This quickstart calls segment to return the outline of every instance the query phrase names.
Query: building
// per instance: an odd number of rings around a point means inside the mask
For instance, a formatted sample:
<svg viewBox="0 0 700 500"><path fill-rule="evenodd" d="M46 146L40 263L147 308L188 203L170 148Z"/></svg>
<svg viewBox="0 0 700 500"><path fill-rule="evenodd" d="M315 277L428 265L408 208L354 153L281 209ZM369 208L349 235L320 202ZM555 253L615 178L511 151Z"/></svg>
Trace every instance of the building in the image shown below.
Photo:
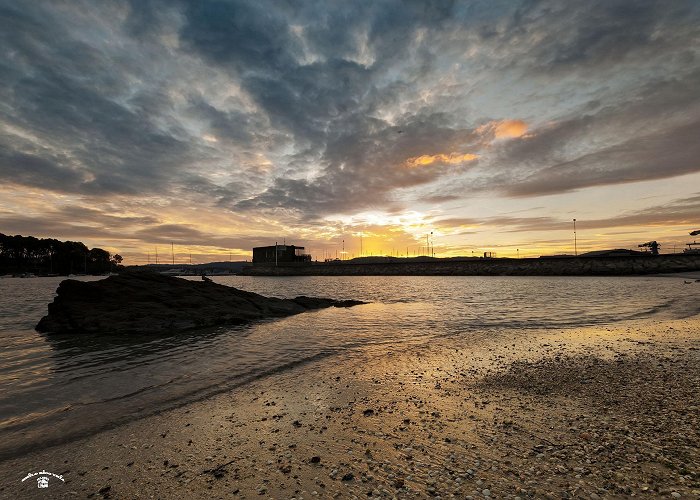
<svg viewBox="0 0 700 500"><path fill-rule="evenodd" d="M274 265L285 264L302 264L311 262L311 255L304 253L304 247L289 245L273 245L275 246L259 247L253 248L253 264L270 264Z"/></svg>

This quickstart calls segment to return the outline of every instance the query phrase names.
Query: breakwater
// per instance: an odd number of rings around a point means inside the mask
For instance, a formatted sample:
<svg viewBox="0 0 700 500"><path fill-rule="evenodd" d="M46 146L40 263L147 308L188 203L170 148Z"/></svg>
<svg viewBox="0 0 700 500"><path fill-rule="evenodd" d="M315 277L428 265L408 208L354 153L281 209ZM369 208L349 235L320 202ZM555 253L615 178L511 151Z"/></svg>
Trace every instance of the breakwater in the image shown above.
<svg viewBox="0 0 700 500"><path fill-rule="evenodd" d="M428 260L389 258L381 262L338 261L303 265L255 265L245 268L241 274L263 276L321 276L325 275L332 276L355 275L362 276L404 275L460 275L505 276L509 275L538 276L599 276L632 275L700 271L700 254L666 254L654 256L627 256L543 258L524 258L520 259L500 258L428 259Z"/></svg>

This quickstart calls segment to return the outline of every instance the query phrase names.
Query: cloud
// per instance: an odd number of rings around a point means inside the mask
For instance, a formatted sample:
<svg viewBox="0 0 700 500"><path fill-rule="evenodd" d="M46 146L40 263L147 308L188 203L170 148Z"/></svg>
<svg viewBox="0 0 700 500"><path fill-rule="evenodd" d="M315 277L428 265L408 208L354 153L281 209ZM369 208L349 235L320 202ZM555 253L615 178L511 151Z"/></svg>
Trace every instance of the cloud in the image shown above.
<svg viewBox="0 0 700 500"><path fill-rule="evenodd" d="M169 97L164 92L143 89L131 82L128 65L120 62L86 32L72 33L67 15L75 15L82 21L87 15L37 3L30 6L5 6L2 18L3 45L9 58L3 68L2 98L6 105L2 118L6 132L0 137L2 150L13 151L15 155L3 155L0 176L4 181L51 188L65 192L94 194L154 192L188 160L192 160L190 146L175 132L156 125L154 112L169 106ZM15 176L19 157L38 157L43 161L23 162L23 176ZM145 59L138 71L146 72Z"/></svg>
<svg viewBox="0 0 700 500"><path fill-rule="evenodd" d="M527 124L521 120L505 120L497 123L495 126L495 137L499 139L502 138L515 138L523 136L527 130Z"/></svg>
<svg viewBox="0 0 700 500"><path fill-rule="evenodd" d="M434 164L448 164L453 165L460 164L476 160L478 155L471 153L453 153L447 154L439 153L441 154L429 155L422 155L417 157L409 158L406 162L406 166L411 167L422 167Z"/></svg>
<svg viewBox="0 0 700 500"><path fill-rule="evenodd" d="M645 0L632 4L619 0L594 2L593 4L570 6L554 2L544 2L527 13L522 12L530 31L541 35L533 48L533 56L538 63L533 69L559 70L569 68L598 68L602 65L611 65L636 61L648 56L657 57L663 53L673 54L677 50L688 49L686 33L678 27L689 28L688 19L697 18L699 12L697 3L690 1L673 3Z"/></svg>
<svg viewBox="0 0 700 500"><path fill-rule="evenodd" d="M632 91L605 106L590 103L586 110L529 129L526 134L506 141L494 143L487 152L480 156L478 176L455 183L447 191L497 191L509 196L528 197L560 193L590 187L668 178L700 171L700 164L697 160L700 145L696 139L700 122L697 118L700 107L700 98L694 89L700 84L700 71L696 70L681 77L661 77Z"/></svg>
<svg viewBox="0 0 700 500"><path fill-rule="evenodd" d="M115 215L100 209L82 206L70 205L39 215L24 215L0 211L0 226L5 234L28 234L27 229L31 228L31 235L42 237L53 237L59 234L64 238L87 241L96 246L111 246L118 242L120 247L130 247L134 245L147 248L156 244L172 244L212 249L217 248L243 249L247 251L254 246L269 244L269 238L240 234L236 236L227 236L219 233L206 231L189 224L163 223L161 219L150 215Z"/></svg>
<svg viewBox="0 0 700 500"><path fill-rule="evenodd" d="M631 138L624 142L582 155L571 160L548 166L510 185L506 190L511 196L531 196L558 193L588 187L666 178L700 171L700 143L697 139L700 135L700 121L681 126L660 133Z"/></svg>
<svg viewBox="0 0 700 500"><path fill-rule="evenodd" d="M696 195L677 199L664 204L650 206L641 210L623 213L612 217L592 219L577 219L577 227L583 230L594 230L631 227L636 226L640 228L653 226L666 227L686 225L693 228L700 217L700 193ZM503 228L506 232L557 231L561 230L568 231L572 230L572 220L568 218L564 219L560 217L546 216L526 217L508 215L480 218L451 218L439 219L435 221L438 226L446 230L465 227L491 228Z"/></svg>
<svg viewBox="0 0 700 500"><path fill-rule="evenodd" d="M567 6L554 0L438 2L410 1L328 3L318 0L296 2L199 0L127 0L108 3L3 3L0 7L0 179L4 184L59 193L81 207L87 199L113 199L153 209L174 200L197 207L202 214L225 212L238 217L259 217L286 227L302 228L335 215L374 210L400 212L415 202L445 204L474 196L533 197L612 184L668 178L700 170L698 162L700 55L694 44L700 27L700 8L696 1L598 1ZM142 237L200 241L213 235L205 230L197 235L195 220L142 221ZM48 208L44 214L62 224L70 223ZM438 168L463 164L469 168Z"/></svg>

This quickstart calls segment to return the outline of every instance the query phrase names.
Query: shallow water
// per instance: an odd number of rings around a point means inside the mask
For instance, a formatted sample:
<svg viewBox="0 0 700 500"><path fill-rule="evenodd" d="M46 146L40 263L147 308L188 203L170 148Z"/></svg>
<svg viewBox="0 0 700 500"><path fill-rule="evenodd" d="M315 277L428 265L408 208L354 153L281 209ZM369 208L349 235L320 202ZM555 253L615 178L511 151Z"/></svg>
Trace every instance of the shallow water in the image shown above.
<svg viewBox="0 0 700 500"><path fill-rule="evenodd" d="M0 279L0 334L3 340L0 362L0 458L16 455L34 447L68 440L94 431L233 388L266 374L287 370L298 364L330 357L339 361L361 349L379 354L389 349L407 348L441 336L459 337L465 344L496 331L511 330L514 336L525 335L532 328L563 328L610 323L640 318L680 318L700 312L700 285L685 285L679 279L644 277L606 278L576 277L271 277L215 277L214 281L267 295L282 297L309 295L359 299L372 303L348 309L333 308L270 321L163 336L133 338L110 336L44 336L33 330L62 278Z"/></svg>

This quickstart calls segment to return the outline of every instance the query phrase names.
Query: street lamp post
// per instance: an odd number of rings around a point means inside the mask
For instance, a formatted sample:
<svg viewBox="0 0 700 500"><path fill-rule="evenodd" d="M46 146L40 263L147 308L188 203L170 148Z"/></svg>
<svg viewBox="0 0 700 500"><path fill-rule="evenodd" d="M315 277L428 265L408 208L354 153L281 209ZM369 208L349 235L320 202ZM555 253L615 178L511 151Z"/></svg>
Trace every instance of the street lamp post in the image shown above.
<svg viewBox="0 0 700 500"><path fill-rule="evenodd" d="M575 256L577 256L577 244L576 225L576 220L574 217L573 222L574 234L575 252Z"/></svg>

